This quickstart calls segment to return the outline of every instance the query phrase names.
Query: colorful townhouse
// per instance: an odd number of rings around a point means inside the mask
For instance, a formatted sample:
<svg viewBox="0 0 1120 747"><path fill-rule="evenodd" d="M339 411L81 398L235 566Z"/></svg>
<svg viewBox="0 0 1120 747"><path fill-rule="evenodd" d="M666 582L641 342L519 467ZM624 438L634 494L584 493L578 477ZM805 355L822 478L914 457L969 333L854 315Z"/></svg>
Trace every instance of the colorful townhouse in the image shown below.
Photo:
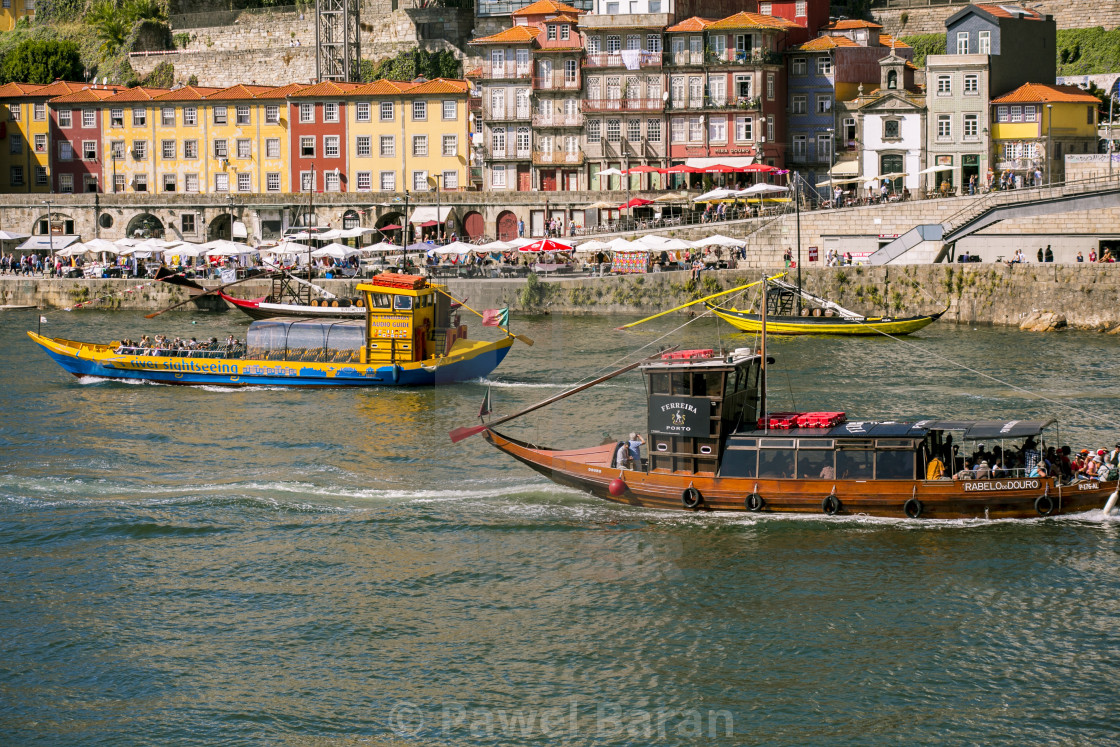
<svg viewBox="0 0 1120 747"><path fill-rule="evenodd" d="M81 89L85 84L57 81L44 86L19 83L10 83L0 86L0 102L4 102L4 110L0 114L0 184L5 192L47 193L51 191L51 138L53 126L47 103L50 99L73 93Z"/></svg>
<svg viewBox="0 0 1120 747"><path fill-rule="evenodd" d="M1020 186L1031 184L1037 177L1044 184L1064 182L1064 156L1068 154L1096 153L1098 140L1097 123L1100 100L1078 87L1036 83L1027 83L1008 93L993 99L991 103L991 133L994 167L993 180L998 183L1001 174L1009 172Z"/></svg>
<svg viewBox="0 0 1120 747"><path fill-rule="evenodd" d="M88 86L76 91L49 99L48 106L51 127L50 146L52 165L50 169L51 191L59 193L88 192L102 191L104 184L103 164L104 160L103 123L100 103L124 90L116 86Z"/></svg>
<svg viewBox="0 0 1120 747"><path fill-rule="evenodd" d="M153 148L158 141L156 107L152 103L158 96L168 93L167 89L137 87L124 90L102 101L101 106L104 160L102 166L106 183L106 191L114 193L158 191L156 164Z"/></svg>

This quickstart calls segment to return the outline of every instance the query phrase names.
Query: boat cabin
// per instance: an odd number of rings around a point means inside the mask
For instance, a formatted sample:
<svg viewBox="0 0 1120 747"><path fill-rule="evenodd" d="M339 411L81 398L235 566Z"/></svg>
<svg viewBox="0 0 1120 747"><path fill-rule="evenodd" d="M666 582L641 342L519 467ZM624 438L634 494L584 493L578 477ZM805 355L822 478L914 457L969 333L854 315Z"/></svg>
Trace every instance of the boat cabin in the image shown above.
<svg viewBox="0 0 1120 747"><path fill-rule="evenodd" d="M367 284L357 285L367 312L364 320L349 320L280 318L255 321L250 326L247 338L247 357L251 359L320 362L341 362L371 364L399 364L447 354L456 340L467 338L466 327L461 325L458 315L451 312L450 299L420 276L382 274Z"/></svg>
<svg viewBox="0 0 1120 747"><path fill-rule="evenodd" d="M666 354L662 359L642 366L648 393L648 471L739 478L782 479L925 480L930 460L937 455L949 476L963 468L965 459L978 454L992 456L992 469L1000 462L1002 476L1026 476L1025 454L1053 421L995 421L845 422L844 413L759 413L761 357L744 348L722 356L710 350L692 350Z"/></svg>

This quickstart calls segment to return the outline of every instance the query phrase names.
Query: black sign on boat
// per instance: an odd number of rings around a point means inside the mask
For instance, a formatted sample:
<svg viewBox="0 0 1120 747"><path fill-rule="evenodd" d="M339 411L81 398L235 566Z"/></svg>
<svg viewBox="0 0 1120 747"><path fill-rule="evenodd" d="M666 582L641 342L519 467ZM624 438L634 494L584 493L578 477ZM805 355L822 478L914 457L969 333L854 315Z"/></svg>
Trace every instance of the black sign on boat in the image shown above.
<svg viewBox="0 0 1120 747"><path fill-rule="evenodd" d="M650 395L649 400L649 428L651 432L671 435L707 438L711 435L711 403L709 398L674 395Z"/></svg>

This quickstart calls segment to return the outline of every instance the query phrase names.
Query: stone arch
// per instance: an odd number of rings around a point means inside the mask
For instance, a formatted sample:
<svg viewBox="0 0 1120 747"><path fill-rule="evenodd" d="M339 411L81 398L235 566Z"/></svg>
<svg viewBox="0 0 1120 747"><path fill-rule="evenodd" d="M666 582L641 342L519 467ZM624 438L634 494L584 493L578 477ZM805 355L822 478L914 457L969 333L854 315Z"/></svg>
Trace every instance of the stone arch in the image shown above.
<svg viewBox="0 0 1120 747"><path fill-rule="evenodd" d="M125 235L128 238L162 238L165 233L165 227L162 221L156 216L151 213L146 212L133 215L126 226Z"/></svg>
<svg viewBox="0 0 1120 747"><path fill-rule="evenodd" d="M342 215L342 230L360 227L361 219L358 211L351 209L346 209Z"/></svg>
<svg viewBox="0 0 1120 747"><path fill-rule="evenodd" d="M66 213L53 210L49 214L49 221L55 235L73 235L75 231L74 227L75 223L73 217ZM48 235L49 231L48 226L48 213L44 212L37 217L32 226L32 235Z"/></svg>
<svg viewBox="0 0 1120 747"><path fill-rule="evenodd" d="M484 234L484 217L477 211L468 211L463 218L463 222L464 234L472 240L478 238Z"/></svg>
<svg viewBox="0 0 1120 747"><path fill-rule="evenodd" d="M223 239L228 240L232 240L232 221L229 213L225 212L219 214L209 222L207 230L207 240L211 241Z"/></svg>
<svg viewBox="0 0 1120 747"><path fill-rule="evenodd" d="M501 212L498 216L496 222L496 235L498 240L508 241L518 237L518 217L511 211L507 210Z"/></svg>

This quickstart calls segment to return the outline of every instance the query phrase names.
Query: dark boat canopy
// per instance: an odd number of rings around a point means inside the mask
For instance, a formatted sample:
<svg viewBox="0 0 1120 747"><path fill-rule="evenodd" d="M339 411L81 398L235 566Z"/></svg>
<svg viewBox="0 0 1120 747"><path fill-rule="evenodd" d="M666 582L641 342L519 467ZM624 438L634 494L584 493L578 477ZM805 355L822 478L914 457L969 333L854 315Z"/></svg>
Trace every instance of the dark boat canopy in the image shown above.
<svg viewBox="0 0 1120 747"><path fill-rule="evenodd" d="M1052 425L1056 421L1048 420L977 421L924 421L919 424L929 430L964 431L963 439L968 440L983 440L1014 439L1040 435L1042 430Z"/></svg>

